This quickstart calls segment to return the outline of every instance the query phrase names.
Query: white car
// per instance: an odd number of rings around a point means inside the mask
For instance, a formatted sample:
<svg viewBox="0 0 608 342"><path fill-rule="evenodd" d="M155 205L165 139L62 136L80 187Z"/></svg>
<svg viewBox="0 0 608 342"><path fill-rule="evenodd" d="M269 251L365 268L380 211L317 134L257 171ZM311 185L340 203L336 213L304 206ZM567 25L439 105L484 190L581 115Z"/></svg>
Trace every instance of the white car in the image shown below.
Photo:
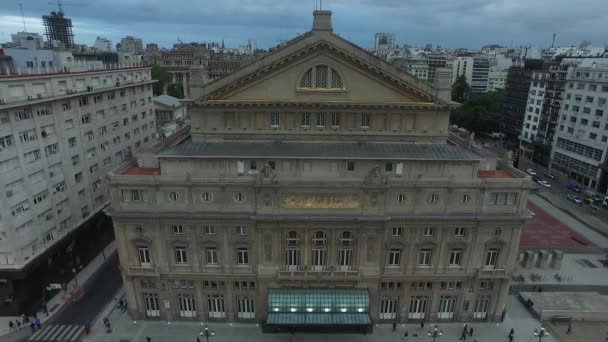
<svg viewBox="0 0 608 342"><path fill-rule="evenodd" d="M526 171L529 175L534 176L538 175L537 174L533 169L527 169Z"/></svg>
<svg viewBox="0 0 608 342"><path fill-rule="evenodd" d="M546 188L551 188L551 183L550 185L547 181L541 180L537 182L539 183L537 184L539 184Z"/></svg>
<svg viewBox="0 0 608 342"><path fill-rule="evenodd" d="M567 195L567 199L577 204L581 204L582 202L582 201L579 197L572 195Z"/></svg>

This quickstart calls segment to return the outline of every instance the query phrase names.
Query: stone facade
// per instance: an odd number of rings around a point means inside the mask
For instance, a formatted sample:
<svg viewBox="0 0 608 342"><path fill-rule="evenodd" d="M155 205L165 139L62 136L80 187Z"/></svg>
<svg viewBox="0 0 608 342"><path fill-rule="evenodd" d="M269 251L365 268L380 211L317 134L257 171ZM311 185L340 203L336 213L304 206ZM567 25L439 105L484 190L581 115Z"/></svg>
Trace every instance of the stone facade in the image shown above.
<svg viewBox="0 0 608 342"><path fill-rule="evenodd" d="M136 319L253 321L264 320L275 308L266 307L269 288L368 288L371 321L501 320L523 224L527 218L526 203L531 180L510 168L497 170L476 153L447 143L450 102L450 70L438 69L436 82L432 85L383 62L332 33L331 12L316 11L313 29L265 58L212 83L192 81L190 108L192 122L191 139L159 153L157 163L146 163L111 175L111 208L129 312Z"/></svg>

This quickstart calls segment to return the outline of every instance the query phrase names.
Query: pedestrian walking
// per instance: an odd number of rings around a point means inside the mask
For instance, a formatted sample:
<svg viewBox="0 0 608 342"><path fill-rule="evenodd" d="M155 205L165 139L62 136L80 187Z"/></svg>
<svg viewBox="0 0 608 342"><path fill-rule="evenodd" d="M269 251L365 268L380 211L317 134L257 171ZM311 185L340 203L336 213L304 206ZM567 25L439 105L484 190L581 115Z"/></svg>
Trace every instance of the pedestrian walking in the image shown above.
<svg viewBox="0 0 608 342"><path fill-rule="evenodd" d="M13 321L9 321L9 331L12 331L14 329L14 325Z"/></svg>
<svg viewBox="0 0 608 342"><path fill-rule="evenodd" d="M461 336L459 340L466 341L467 333L467 331L465 330L463 330Z"/></svg>
<svg viewBox="0 0 608 342"><path fill-rule="evenodd" d="M31 322L30 325L30 327L32 331L32 333L35 332L36 328L35 324L33 323L35 322Z"/></svg>
<svg viewBox="0 0 608 342"><path fill-rule="evenodd" d="M509 338L509 342L513 342L514 340L514 336L513 335L509 335L508 338Z"/></svg>
<svg viewBox="0 0 608 342"><path fill-rule="evenodd" d="M469 330L469 336L473 336L473 335L474 330L472 326Z"/></svg>
<svg viewBox="0 0 608 342"><path fill-rule="evenodd" d="M119 302L119 308L122 312L124 304L124 300L122 299L120 299Z"/></svg>
<svg viewBox="0 0 608 342"><path fill-rule="evenodd" d="M17 320L16 319L17 329L19 329L21 325L21 321Z"/></svg>
<svg viewBox="0 0 608 342"><path fill-rule="evenodd" d="M404 340L407 341L408 339L408 333L409 332L405 331L404 336Z"/></svg>
<svg viewBox="0 0 608 342"><path fill-rule="evenodd" d="M421 321L420 324L420 328L423 329L424 329L424 321Z"/></svg>
<svg viewBox="0 0 608 342"><path fill-rule="evenodd" d="M147 342L151 342L152 338L151 340L151 337L147 336L146 339Z"/></svg>
<svg viewBox="0 0 608 342"><path fill-rule="evenodd" d="M568 324L567 332L565 333L570 334L572 333L572 325L570 321Z"/></svg>
<svg viewBox="0 0 608 342"><path fill-rule="evenodd" d="M396 322L393 322L392 327L392 331L395 332L397 327L397 326Z"/></svg>
<svg viewBox="0 0 608 342"><path fill-rule="evenodd" d="M35 322L36 328L36 329L40 329L41 328L41 324L40 320L36 318Z"/></svg>

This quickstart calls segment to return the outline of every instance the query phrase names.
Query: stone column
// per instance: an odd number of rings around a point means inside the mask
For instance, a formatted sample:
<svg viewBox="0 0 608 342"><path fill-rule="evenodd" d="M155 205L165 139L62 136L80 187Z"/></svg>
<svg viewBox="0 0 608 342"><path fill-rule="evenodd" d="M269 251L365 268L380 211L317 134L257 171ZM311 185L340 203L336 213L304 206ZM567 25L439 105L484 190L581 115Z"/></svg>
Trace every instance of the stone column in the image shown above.
<svg viewBox="0 0 608 342"><path fill-rule="evenodd" d="M528 250L524 251L523 266L525 268L532 268L534 265L534 261L536 254L536 252Z"/></svg>
<svg viewBox="0 0 608 342"><path fill-rule="evenodd" d="M553 250L551 254L552 255L550 264L550 268L555 269L561 269L561 267L563 259L563 252L558 250Z"/></svg>
<svg viewBox="0 0 608 342"><path fill-rule="evenodd" d="M544 250L540 250L538 254L538 259L536 265L539 268L543 269L547 268L548 265L549 255L548 251Z"/></svg>

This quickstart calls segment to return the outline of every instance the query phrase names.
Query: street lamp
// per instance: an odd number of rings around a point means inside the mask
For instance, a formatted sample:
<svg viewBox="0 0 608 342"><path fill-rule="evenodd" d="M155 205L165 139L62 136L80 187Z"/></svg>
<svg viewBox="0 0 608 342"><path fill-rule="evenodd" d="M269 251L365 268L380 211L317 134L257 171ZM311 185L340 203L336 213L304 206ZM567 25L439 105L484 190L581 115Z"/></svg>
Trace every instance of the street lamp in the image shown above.
<svg viewBox="0 0 608 342"><path fill-rule="evenodd" d="M204 327L204 331L202 328L201 331L200 330L199 335L203 336L206 338L206 342L209 342L209 338L214 336L215 334L214 332L210 331L207 325L205 323Z"/></svg>
<svg viewBox="0 0 608 342"><path fill-rule="evenodd" d="M433 338L433 342L435 342L437 338L441 337L443 334L443 332L439 329L438 328L436 324L435 323L433 329L429 330L428 333L429 338Z"/></svg>
<svg viewBox="0 0 608 342"><path fill-rule="evenodd" d="M536 328L534 331L534 336L537 337L538 337L538 341L541 342L542 338L544 337L548 337L549 335L549 334L545 328L541 326L540 329L537 330Z"/></svg>

